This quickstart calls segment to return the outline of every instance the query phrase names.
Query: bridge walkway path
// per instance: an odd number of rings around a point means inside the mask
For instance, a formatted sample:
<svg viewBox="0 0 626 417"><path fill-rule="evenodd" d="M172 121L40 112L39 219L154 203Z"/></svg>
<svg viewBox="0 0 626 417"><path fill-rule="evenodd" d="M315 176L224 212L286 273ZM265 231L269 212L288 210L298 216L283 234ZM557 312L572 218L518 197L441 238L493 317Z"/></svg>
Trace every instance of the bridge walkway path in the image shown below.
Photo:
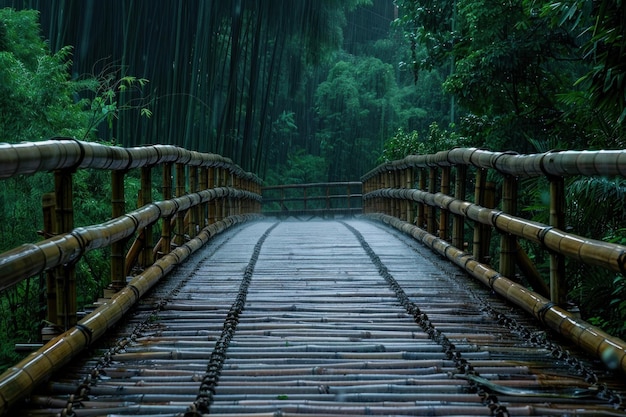
<svg viewBox="0 0 626 417"><path fill-rule="evenodd" d="M537 327L533 319L508 305L419 244L382 225L358 219L295 221L264 220L244 224L218 237L155 288L113 333L38 389L15 410L15 415L121 416L126 415L169 416L229 415L248 416L339 416L392 415L396 416L553 415L623 415L618 398L626 389L622 380L571 348L559 346L563 341Z"/></svg>

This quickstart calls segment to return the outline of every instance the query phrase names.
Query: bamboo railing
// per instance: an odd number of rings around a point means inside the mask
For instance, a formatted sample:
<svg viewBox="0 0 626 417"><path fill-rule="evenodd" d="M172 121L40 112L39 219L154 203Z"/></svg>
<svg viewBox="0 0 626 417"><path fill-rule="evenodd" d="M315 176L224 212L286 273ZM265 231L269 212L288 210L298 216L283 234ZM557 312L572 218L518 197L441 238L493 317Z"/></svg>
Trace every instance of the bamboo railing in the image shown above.
<svg viewBox="0 0 626 417"><path fill-rule="evenodd" d="M38 243L26 243L0 255L0 291L30 277L43 273L47 273L48 321L65 331L0 376L0 414L4 414L13 404L100 337L121 318L124 313L161 278L197 250L213 236L232 226L260 213L260 180L219 155L199 153L172 146L159 145L131 148L115 147L69 139L61 138L39 142L14 144L0 144L0 179L49 171L53 171L55 192L43 197L46 234L53 236ZM101 169L111 171L112 197L112 219L102 224L75 228L73 222L73 174L79 169ZM81 320L76 319L76 280L74 267L85 252L111 246L111 298ZM141 169L141 188L138 209L125 214L124 189L124 175L131 169ZM158 166L162 169L163 201L152 202L152 169ZM162 220L160 240L153 237L152 226ZM138 274L128 281L131 264L139 264ZM136 239L126 255L125 246L134 235ZM173 176L176 180L176 198L173 197Z"/></svg>
<svg viewBox="0 0 626 417"><path fill-rule="evenodd" d="M325 183L291 184L262 187L263 201L263 215L324 215L345 214L349 215L360 214L362 210L362 203L361 182L329 182Z"/></svg>
<svg viewBox="0 0 626 417"><path fill-rule="evenodd" d="M596 151L567 151L528 155L487 151L473 148L458 148L429 155L414 155L379 166L363 176L364 211L368 216L387 223L419 240L441 255L464 269L484 284L592 354L618 363L617 367L626 373L626 343L589 324L567 310L565 294L565 259L569 258L606 269L608 273L626 273L626 247L575 235L564 231L565 193L565 178L572 176L626 176L626 150ZM543 224L518 217L517 196L520 179L546 177L550 185L550 224ZM520 238L541 246L549 253L550 261L549 287L544 281L518 243ZM489 250L492 229L500 233L499 271L490 267ZM494 184L487 181L487 174L502 176L500 208L496 208ZM475 171L474 202L465 201L469 168ZM511 280L517 267L526 275L534 291ZM472 254L465 251L465 227L473 222Z"/></svg>

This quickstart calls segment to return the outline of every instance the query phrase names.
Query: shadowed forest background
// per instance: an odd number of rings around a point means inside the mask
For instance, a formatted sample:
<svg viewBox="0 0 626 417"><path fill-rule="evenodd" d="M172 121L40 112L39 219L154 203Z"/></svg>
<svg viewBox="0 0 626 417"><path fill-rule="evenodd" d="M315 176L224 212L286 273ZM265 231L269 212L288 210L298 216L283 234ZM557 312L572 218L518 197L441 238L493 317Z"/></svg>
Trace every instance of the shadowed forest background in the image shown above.
<svg viewBox="0 0 626 417"><path fill-rule="evenodd" d="M224 1L136 0L0 0L0 141L13 143L65 136L126 146L156 143L178 145L188 149L221 154L272 184L355 180L382 161L459 146L477 146L496 151L541 152L553 149L623 148L626 111L626 6L612 0L558 2L474 0L239 0ZM614 242L626 242L623 225L625 187L621 179L573 179L568 185L568 231ZM579 305L585 318L619 336L626 335L626 279L572 264L567 266L571 300ZM41 229L41 194L50 191L50 179L43 174L6 181L0 194L0 252L40 238L34 231ZM12 342L37 340L45 303L42 277L34 277L0 296L0 330L6 343L0 361L7 364L13 360ZM102 222L110 217L110 181L103 172L77 173L75 189L77 226ZM91 251L78 265L79 297L87 305L108 283L108 253ZM520 215L543 222L548 217L547 184L525 188L522 197L531 209ZM127 209L133 209L140 179L131 173L126 177ZM549 261L531 248L526 248L540 270L547 271Z"/></svg>

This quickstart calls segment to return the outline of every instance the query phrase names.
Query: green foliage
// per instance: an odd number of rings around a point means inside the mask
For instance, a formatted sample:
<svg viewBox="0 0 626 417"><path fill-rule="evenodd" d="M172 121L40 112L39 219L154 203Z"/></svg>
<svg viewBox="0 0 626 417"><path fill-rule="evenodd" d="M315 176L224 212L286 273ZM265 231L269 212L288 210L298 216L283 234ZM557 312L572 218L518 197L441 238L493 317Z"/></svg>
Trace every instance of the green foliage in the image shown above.
<svg viewBox="0 0 626 417"><path fill-rule="evenodd" d="M147 106L148 102L147 99L141 97L136 99L126 100L120 100L122 95L127 95L133 92L138 93L140 96L149 81L144 78L139 78L132 76L121 76L120 71L113 68L107 67L98 75L92 78L88 78L85 83L95 95L91 101L87 113L90 115L85 136L97 131L98 126L105 121L109 134L113 135L113 122L118 118L121 113L132 110L139 110L139 114L144 117L149 118L152 116L152 112ZM108 140L112 142L116 142L111 135Z"/></svg>
<svg viewBox="0 0 626 417"><path fill-rule="evenodd" d="M593 3L582 0L568 0L557 2L547 2L542 9L542 15L550 19L554 26L567 28L571 32L577 33L585 40L583 44L583 54L585 61L590 64L587 72L576 81L582 87L585 98L590 101L599 112L606 113L609 124L617 124L622 126L626 117L626 65L623 59L623 53L626 47L626 6L622 1L602 0Z"/></svg>
<svg viewBox="0 0 626 417"><path fill-rule="evenodd" d="M393 66L373 57L345 56L332 67L325 81L318 86L315 96L315 109L320 127L316 136L320 144L322 152L329 164L329 180L345 180L357 178L374 164L384 142L398 126L408 125L411 119L420 115L420 111L414 108L405 91L400 95Z"/></svg>
<svg viewBox="0 0 626 417"><path fill-rule="evenodd" d="M130 76L120 76L119 72L108 67L98 75L75 80L70 77L72 47L66 46L52 55L39 35L38 13L30 10L16 12L11 9L0 9L0 21L4 30L0 30L0 40L4 39L0 48L0 136L0 140L10 142L41 140L54 136L64 136L82 139L93 139L100 124L106 121L111 129L113 119L124 111L138 109L146 118L151 115L144 100L119 103L118 96L122 93L129 94L130 90L139 91L146 85L147 80ZM93 98L79 98L83 93Z"/></svg>
<svg viewBox="0 0 626 417"><path fill-rule="evenodd" d="M587 268L585 276L579 282L573 291L580 301L581 309L586 315L590 323L598 325L610 334L622 338L626 338L626 277L622 275L615 275L596 268ZM626 229L618 229L606 236L603 240L608 242L626 245Z"/></svg>
<svg viewBox="0 0 626 417"><path fill-rule="evenodd" d="M402 15L395 24L403 28L412 52L411 67L416 74L416 80L432 69L446 75L443 84L445 92L455 97L462 110L458 129L463 135L471 138L474 145L496 150L514 150L525 152L531 150L530 139L543 141L555 137L570 148L607 147L623 146L624 131L621 123L625 100L622 56L624 38L623 5L604 0L591 9L590 2L579 0L538 4L532 0L517 2L499 2L492 0L461 0L455 1L398 1Z"/></svg>
<svg viewBox="0 0 626 417"><path fill-rule="evenodd" d="M383 154L380 159L380 163L401 159L408 155L419 154L423 155L435 153L441 151L449 150L455 147L462 147L471 145L469 140L453 132L440 128L437 123L431 123L425 140L420 140L418 133L415 131L407 133L400 128L392 138L385 142Z"/></svg>
<svg viewBox="0 0 626 417"><path fill-rule="evenodd" d="M118 95L145 86L146 80L127 76L119 78L116 73L104 73L100 76L76 81L69 78L71 48L64 47L54 54L49 53L45 43L39 36L38 13L31 11L16 12L10 9L0 9L0 133L2 141L13 142L38 140L54 136L64 136L93 139L100 122L117 116L120 112L134 108L130 105L119 106L116 101ZM41 238L36 234L43 226L41 199L43 194L53 191L53 176L48 173L39 173L31 176L21 176L2 181L0 192L0 253ZM26 280L0 294L0 332L3 342L0 346L0 367L14 363L17 357L12 350L14 342L38 341L40 328L45 317L45 281L43 275ZM105 171L79 171L73 176L75 226L82 226L102 223L110 218L110 184L109 173ZM103 250L87 253L77 265L77 289L79 306L91 303L109 282L109 251ZM127 209L133 209L140 181L130 173L126 178ZM80 92L91 92L93 99L78 99Z"/></svg>
<svg viewBox="0 0 626 417"><path fill-rule="evenodd" d="M84 133L86 115L81 111L84 103L80 101L74 102L73 96L82 86L69 80L69 67L72 63L69 59L71 48L66 47L53 54L49 54L45 44L39 37L38 14L33 11L16 12L11 9L0 9L0 20L6 28L6 47L0 53L0 136L0 141L17 142L27 140L38 140L56 135L73 136Z"/></svg>
<svg viewBox="0 0 626 417"><path fill-rule="evenodd" d="M404 157L409 155L418 154L420 143L419 136L417 131L407 132L400 128L396 132L392 137L385 142L383 152L377 163L383 163L404 158Z"/></svg>
<svg viewBox="0 0 626 417"><path fill-rule="evenodd" d="M325 182L327 178L327 171L328 167L326 161L323 157L316 156L306 153L302 148L296 148L288 157L286 164L278 166L276 170L270 170L266 179L267 185L292 184L302 184L320 182Z"/></svg>
<svg viewBox="0 0 626 417"><path fill-rule="evenodd" d="M4 22L0 20L0 52L4 52L8 50L9 47L7 30L6 26Z"/></svg>

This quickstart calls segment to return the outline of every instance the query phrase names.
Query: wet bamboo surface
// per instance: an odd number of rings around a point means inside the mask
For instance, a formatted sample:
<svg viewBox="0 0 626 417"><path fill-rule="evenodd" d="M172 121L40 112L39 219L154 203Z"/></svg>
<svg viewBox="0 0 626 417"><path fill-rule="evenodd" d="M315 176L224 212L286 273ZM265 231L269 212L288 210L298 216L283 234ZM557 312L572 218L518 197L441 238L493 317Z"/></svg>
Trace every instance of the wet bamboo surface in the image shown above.
<svg viewBox="0 0 626 417"><path fill-rule="evenodd" d="M163 416L235 415L242 416L344 416L386 415L403 416L625 415L619 398L626 390L622 375L603 370L599 364L568 347L558 346L559 340L535 326L535 320L511 307L419 244L385 226L366 220L264 221L246 223L218 237L144 298L124 323L86 355L70 364L15 409L13 415L121 416L126 415ZM214 353L221 348L226 352L224 359Z"/></svg>

